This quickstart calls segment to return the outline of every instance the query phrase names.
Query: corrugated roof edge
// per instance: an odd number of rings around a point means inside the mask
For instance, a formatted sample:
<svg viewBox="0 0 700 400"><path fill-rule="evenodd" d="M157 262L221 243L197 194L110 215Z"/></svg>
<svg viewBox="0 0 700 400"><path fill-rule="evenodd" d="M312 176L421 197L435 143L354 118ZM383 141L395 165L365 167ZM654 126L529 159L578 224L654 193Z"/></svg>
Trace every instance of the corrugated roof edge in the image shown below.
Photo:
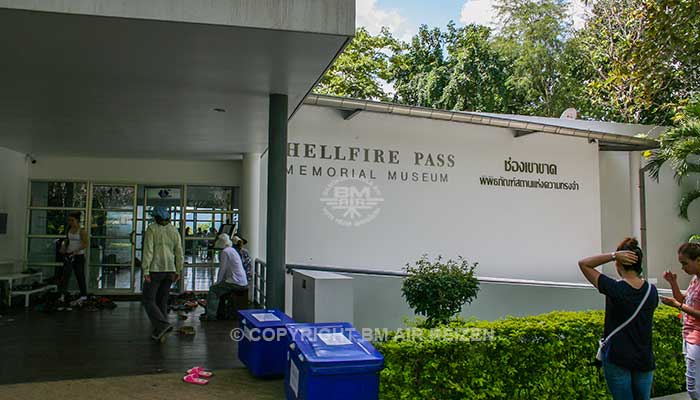
<svg viewBox="0 0 700 400"><path fill-rule="evenodd" d="M624 146L624 150L644 150L658 148L658 142L652 139L627 135L601 129L601 124L596 121L574 120L583 124L597 125L595 129L589 128L573 128L563 120L562 124L557 124L558 118L536 117L543 122L534 122L524 121L518 116L503 114L490 114L470 112L441 110L424 107L402 105L393 103L314 94L309 94L304 101L304 104L352 111L357 110L447 121L508 128L520 130L586 138L590 140L597 140L602 145ZM638 134L660 133L668 128L664 127L637 125L648 129ZM607 123L604 125L614 127L615 123ZM619 125L629 127L628 123Z"/></svg>

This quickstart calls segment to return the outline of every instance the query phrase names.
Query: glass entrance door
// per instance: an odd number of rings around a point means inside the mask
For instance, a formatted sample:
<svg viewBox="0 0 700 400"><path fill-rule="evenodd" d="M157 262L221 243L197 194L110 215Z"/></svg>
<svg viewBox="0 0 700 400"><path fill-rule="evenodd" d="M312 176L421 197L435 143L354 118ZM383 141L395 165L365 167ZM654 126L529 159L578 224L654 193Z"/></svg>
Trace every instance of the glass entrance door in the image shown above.
<svg viewBox="0 0 700 400"><path fill-rule="evenodd" d="M182 237L182 222L183 190L182 186L148 186L138 185L137 212L136 248L135 288L135 292L140 292L142 280L141 261L143 257L143 240L145 232L148 226L153 220L151 213L154 208L159 207L163 207L169 210L171 222L178 230Z"/></svg>
<svg viewBox="0 0 700 400"><path fill-rule="evenodd" d="M91 196L90 256L89 267L89 290L99 292L133 292L134 286L134 259L136 224L136 185L114 185L92 184Z"/></svg>

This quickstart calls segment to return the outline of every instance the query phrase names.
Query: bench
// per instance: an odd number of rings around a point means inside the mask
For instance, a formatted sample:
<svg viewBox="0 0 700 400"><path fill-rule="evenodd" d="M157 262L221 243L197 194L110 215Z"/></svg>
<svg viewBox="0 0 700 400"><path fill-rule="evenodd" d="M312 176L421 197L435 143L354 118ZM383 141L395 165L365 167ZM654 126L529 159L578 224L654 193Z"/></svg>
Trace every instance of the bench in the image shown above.
<svg viewBox="0 0 700 400"><path fill-rule="evenodd" d="M7 303L8 307L11 307L13 294L13 290L14 282L19 282L30 279L35 279L39 282L43 281L43 272L37 272L35 273L18 273L6 275L0 275L0 282L7 282L8 289L7 298ZM25 294L24 292L19 294Z"/></svg>
<svg viewBox="0 0 700 400"><path fill-rule="evenodd" d="M57 285L46 285L35 289L22 291L12 291L10 296L16 296L25 295L25 308L29 308L29 301L32 294L40 293L46 291L52 290L57 291Z"/></svg>
<svg viewBox="0 0 700 400"><path fill-rule="evenodd" d="M245 290L237 290L221 297L219 303L219 307L217 311L217 319L222 320L238 319L238 310L249 308L248 297L249 292L246 288Z"/></svg>

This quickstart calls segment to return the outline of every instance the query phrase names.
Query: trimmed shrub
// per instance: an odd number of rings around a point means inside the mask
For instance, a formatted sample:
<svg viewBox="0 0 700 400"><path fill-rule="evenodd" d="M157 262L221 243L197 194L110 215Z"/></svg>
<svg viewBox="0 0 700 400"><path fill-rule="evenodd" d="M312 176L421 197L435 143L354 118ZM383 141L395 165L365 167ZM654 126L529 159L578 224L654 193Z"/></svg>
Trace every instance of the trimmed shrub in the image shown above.
<svg viewBox="0 0 700 400"><path fill-rule="evenodd" d="M478 263L470 264L460 256L457 261L451 259L444 261L440 255L434 262L429 261L427 255L423 255L414 265L407 265L405 269L407 276L404 280L402 287L402 295L416 314L426 316L425 324L429 327L433 327L449 322L451 318L458 314L465 303L470 303L476 298L479 288L479 282L474 273Z"/></svg>
<svg viewBox="0 0 700 400"><path fill-rule="evenodd" d="M584 399L609 399L601 369L592 364L603 328L604 313L600 311L584 312L554 312L532 317L512 318L496 321L455 321L444 327L433 329L416 328L396 331L374 345L385 356L385 368L381 374L381 399ZM655 312L653 340L656 363L653 391L653 396L661 396L684 391L685 366L682 354L681 324L677 311L668 307L661 307ZM453 339L444 339L451 332ZM463 335L454 340L455 333Z"/></svg>

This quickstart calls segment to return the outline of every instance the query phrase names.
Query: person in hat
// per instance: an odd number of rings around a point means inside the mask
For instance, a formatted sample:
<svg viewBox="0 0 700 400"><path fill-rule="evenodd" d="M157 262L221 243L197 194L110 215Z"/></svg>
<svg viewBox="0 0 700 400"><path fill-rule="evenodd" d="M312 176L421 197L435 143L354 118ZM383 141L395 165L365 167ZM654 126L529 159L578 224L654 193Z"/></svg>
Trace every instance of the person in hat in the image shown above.
<svg viewBox="0 0 700 400"><path fill-rule="evenodd" d="M246 239L238 235L233 237L234 247L240 255L245 272L249 282L252 278L252 260L245 246L247 243Z"/></svg>
<svg viewBox="0 0 700 400"><path fill-rule="evenodd" d="M233 248L234 244L228 234L222 233L217 239L214 247L222 249L220 256L220 266L215 284L210 287L207 298L207 306L206 313L200 316L200 320L216 320L219 302L221 297L235 291L242 291L247 289L248 281L241 258L237 251Z"/></svg>
<svg viewBox="0 0 700 400"><path fill-rule="evenodd" d="M161 340L168 332L172 331L173 327L168 320L168 314L167 305L170 289L173 283L179 280L183 265L183 252L181 238L179 232L170 222L170 214L167 208L157 206L151 213L155 221L149 225L144 236L142 269L144 282L143 289L143 301L146 312L153 326L153 333L151 337L155 340Z"/></svg>

